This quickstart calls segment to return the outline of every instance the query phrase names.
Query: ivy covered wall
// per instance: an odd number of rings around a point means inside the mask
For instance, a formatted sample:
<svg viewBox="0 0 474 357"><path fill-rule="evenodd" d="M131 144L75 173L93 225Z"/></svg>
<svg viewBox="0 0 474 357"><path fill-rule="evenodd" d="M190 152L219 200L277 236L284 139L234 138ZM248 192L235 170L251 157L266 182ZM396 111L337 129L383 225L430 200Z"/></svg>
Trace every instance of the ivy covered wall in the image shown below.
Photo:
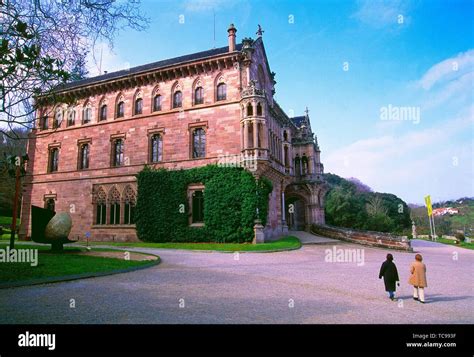
<svg viewBox="0 0 474 357"><path fill-rule="evenodd" d="M272 189L272 183L264 177L257 181L251 173L242 168L232 167L220 167L215 164L187 170L143 169L137 176L138 194L135 220L138 238L143 241L160 242L251 242L253 238L253 231L254 221L257 217L257 207L259 217L265 226L268 212L268 197ZM204 223L202 227L190 226L191 209L188 194L188 188L194 184L204 184Z"/></svg>

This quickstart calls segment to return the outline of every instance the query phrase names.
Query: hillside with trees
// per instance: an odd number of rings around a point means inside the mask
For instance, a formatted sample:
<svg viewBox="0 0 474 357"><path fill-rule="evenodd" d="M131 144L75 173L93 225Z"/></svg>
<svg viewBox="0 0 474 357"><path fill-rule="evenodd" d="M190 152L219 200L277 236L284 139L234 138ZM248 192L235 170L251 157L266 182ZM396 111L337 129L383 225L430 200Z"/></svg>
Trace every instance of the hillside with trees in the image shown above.
<svg viewBox="0 0 474 357"><path fill-rule="evenodd" d="M456 208L459 213L457 214L446 214L442 216L435 216L434 218L436 231L437 235L453 235L457 232L462 232L468 236L472 236L474 232L474 198L469 198L465 197L461 199L438 202L433 204L434 209L438 208L449 207ZM426 207L421 206L411 208L411 216L417 227L417 234L430 234L430 230Z"/></svg>
<svg viewBox="0 0 474 357"><path fill-rule="evenodd" d="M331 187L326 196L325 214L327 224L341 227L375 231L399 233L405 232L411 227L410 209L404 201L395 195L386 193L373 192L372 189L355 178L347 179L342 178L334 174L326 173L325 178Z"/></svg>

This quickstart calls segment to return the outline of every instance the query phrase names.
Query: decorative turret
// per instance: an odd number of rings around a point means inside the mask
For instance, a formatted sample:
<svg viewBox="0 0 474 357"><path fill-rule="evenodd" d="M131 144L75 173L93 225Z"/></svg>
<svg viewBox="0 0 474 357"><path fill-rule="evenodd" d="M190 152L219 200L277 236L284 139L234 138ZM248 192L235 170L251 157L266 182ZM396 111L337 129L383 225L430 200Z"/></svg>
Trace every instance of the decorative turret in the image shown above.
<svg viewBox="0 0 474 357"><path fill-rule="evenodd" d="M227 31L228 31L228 36L229 52L234 52L236 48L236 34L237 30L234 25L235 24L230 24L230 25Z"/></svg>

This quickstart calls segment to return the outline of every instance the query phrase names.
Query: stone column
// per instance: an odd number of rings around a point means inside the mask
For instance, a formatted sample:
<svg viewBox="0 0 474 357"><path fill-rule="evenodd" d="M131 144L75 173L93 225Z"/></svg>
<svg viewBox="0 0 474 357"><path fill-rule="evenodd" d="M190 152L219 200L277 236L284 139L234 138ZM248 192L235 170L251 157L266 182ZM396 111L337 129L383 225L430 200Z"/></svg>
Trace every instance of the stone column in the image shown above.
<svg viewBox="0 0 474 357"><path fill-rule="evenodd" d="M264 243L265 238L264 235L264 227L261 223L261 220L257 219L253 222L255 223L254 228L254 235L253 244Z"/></svg>
<svg viewBox="0 0 474 357"><path fill-rule="evenodd" d="M244 121L244 145L243 150L248 149L248 144L249 146L248 139L248 120Z"/></svg>
<svg viewBox="0 0 474 357"><path fill-rule="evenodd" d="M282 232L284 233L288 233L288 228L286 220L286 212L285 195L283 185L281 185L281 199L282 223Z"/></svg>

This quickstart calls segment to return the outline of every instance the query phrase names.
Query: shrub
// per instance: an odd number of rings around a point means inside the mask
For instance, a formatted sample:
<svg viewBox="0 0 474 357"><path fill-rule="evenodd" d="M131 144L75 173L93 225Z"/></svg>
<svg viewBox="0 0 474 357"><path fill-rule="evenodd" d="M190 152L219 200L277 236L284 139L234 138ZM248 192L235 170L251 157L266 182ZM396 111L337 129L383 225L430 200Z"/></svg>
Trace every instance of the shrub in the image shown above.
<svg viewBox="0 0 474 357"><path fill-rule="evenodd" d="M184 170L169 171L164 169L151 169L147 167L137 175L138 194L136 212L136 225L138 238L144 241L157 242L250 242L253 238L253 228L257 206L259 210L259 217L265 226L268 212L268 196L272 189L271 182L264 178L257 181L252 174L242 168L230 167L220 167L216 165L208 166ZM204 191L204 227L189 227L189 220L190 209L187 196L188 186L193 183L201 183L205 186Z"/></svg>
<svg viewBox="0 0 474 357"><path fill-rule="evenodd" d="M459 232L457 232L456 234L455 232L455 237L457 241L462 242L466 241L465 240L465 235L463 233Z"/></svg>

